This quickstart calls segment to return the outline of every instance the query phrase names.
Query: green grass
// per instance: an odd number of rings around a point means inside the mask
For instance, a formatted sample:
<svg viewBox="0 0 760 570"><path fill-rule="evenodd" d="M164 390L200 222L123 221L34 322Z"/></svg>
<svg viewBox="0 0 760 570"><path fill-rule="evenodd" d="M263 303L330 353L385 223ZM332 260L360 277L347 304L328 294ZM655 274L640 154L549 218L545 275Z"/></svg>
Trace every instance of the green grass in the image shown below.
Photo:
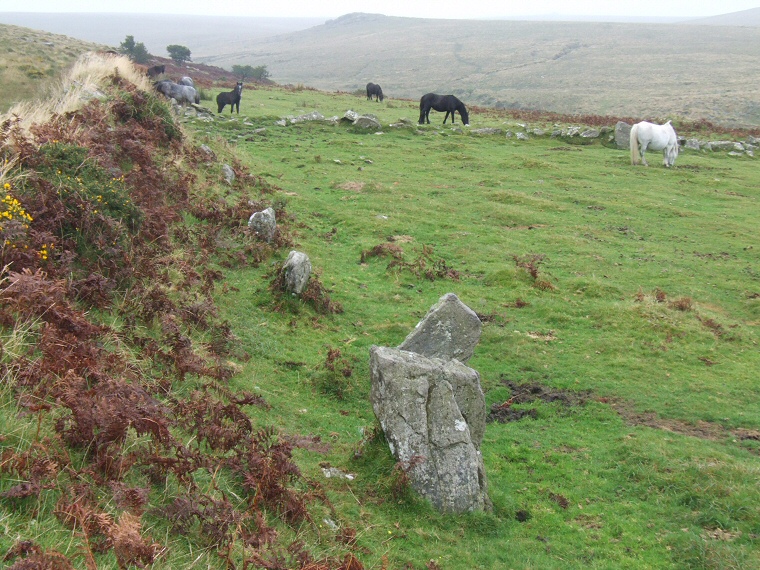
<svg viewBox="0 0 760 570"><path fill-rule="evenodd" d="M758 187L754 160L710 153L683 152L673 169L630 167L628 154L599 145L573 146L547 137L520 142L500 136L473 136L465 129L440 126L443 114L436 114L430 126L359 133L338 124L273 125L276 118L318 110L326 116L341 116L348 109L375 113L384 124L418 115L413 103L374 104L355 96L295 90L263 89L245 92L240 117L197 127L199 140L227 139L253 173L262 173L282 190L270 199L284 202L296 219L294 248L308 253L320 280L345 312L324 317L294 300L277 313L267 287L272 266L230 272L227 282L235 288L218 301L252 358L232 383L261 392L274 408L260 421L275 422L286 431L319 435L333 446L327 455L305 452L299 458L308 475L321 479L319 463L325 461L356 474L354 482L322 480L343 524L358 528L367 568L381 568L384 555L395 568L410 560L419 569L431 558L445 569L494 568L747 568L760 565L757 441L737 437L732 430L760 430L757 335L760 283L756 243ZM483 336L469 364L480 372L488 404L506 401L510 392L503 382L537 382L557 390L592 391L586 405L536 404L537 418L488 426L483 448L494 512L458 518L443 517L419 502L391 500L392 460L383 441L371 441L360 460L351 457L375 422L369 402L368 356L371 345L397 346L431 306L450 291L485 318ZM419 257L425 245L461 275L460 280L419 278L407 270L388 270L389 258L370 257L360 264L361 253L396 236L408 262ZM354 369L348 382L329 375L324 366L328 349L337 348ZM508 116L471 116L475 126L502 126ZM538 281L517 265L516 259L537 264ZM714 439L695 437L705 424L715 429ZM622 417L610 403L623 403L630 411ZM518 510L529 518L519 523Z"/></svg>
<svg viewBox="0 0 760 570"><path fill-rule="evenodd" d="M312 524L288 527L268 513L279 534L279 546L301 540L315 556L340 556L350 548L336 541L331 525L357 531L353 552L367 569L422 568L453 570L516 568L742 569L760 567L758 462L760 423L758 328L760 321L760 271L756 247L758 190L755 160L718 153L683 152L674 169L631 167L628 154L596 143L582 146L556 139L533 137L529 141L474 135L460 124L442 127L443 114L432 114L432 125L416 127L417 105L402 101L368 102L363 96L324 93L308 89L261 88L244 90L240 116L225 114L212 123L187 118L184 129L197 145L208 143L224 162L239 162L277 187L265 194L251 177L227 187L218 168L197 171L197 193L270 202L291 216L286 225L294 243L258 267L226 269L216 295L220 321L229 321L237 340L229 363L237 372L229 387L259 393L271 407L246 406L255 430L273 425L282 434L318 436L327 449L294 451L300 470L325 496L311 503ZM398 346L440 296L455 293L484 320L483 336L468 364L480 372L488 406L506 401L512 393L507 383L540 385L558 398L514 405L534 414L517 422L488 424L482 446L493 512L444 517L402 487L369 402L369 352L371 345ZM25 539L78 560L80 536L53 516L60 489L0 504L0 549ZM181 485L169 477L152 487L142 532L169 549L156 561L155 568L225 567L223 557L205 547L201 528L178 535L150 509L170 502ZM291 248L308 253L318 279L344 312L325 315L298 299L275 299L268 285ZM36 414L21 415L7 376L0 385L0 443L9 458L36 445L57 449L46 437L55 418L39 413L47 425L39 434ZM276 126L277 119L315 111L340 118L347 109L376 114L384 125L406 118L414 125L377 134L330 122ZM197 470L194 483L244 509L246 501L228 472ZM22 354L37 326L28 325L2 337L5 359ZM519 128L507 114L472 112L472 125ZM392 258L365 254L390 240L403 250L404 265L389 267ZM190 374L170 386L173 397L187 397L204 383ZM428 279L408 269L417 266L449 269L448 276ZM321 470L329 465L354 475L354 479L326 478ZM150 442L131 433L124 449L147 449ZM350 376L329 369L328 360L337 353ZM132 474L128 486L150 486L147 475ZM117 567L111 552L97 558L98 567ZM107 513L120 514L104 489L100 489ZM83 451L68 452L76 469L84 467ZM172 266L160 287L183 279ZM201 227L202 222L185 213L185 225ZM20 483L5 476L0 492ZM118 318L95 315L119 330ZM172 255L194 259L189 247Z"/></svg>

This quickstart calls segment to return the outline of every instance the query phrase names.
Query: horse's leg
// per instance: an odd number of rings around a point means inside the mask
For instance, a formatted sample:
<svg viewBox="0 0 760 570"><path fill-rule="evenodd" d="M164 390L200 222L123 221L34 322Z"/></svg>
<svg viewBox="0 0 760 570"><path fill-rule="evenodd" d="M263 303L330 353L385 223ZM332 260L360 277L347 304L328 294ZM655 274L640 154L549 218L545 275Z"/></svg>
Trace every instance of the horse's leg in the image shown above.
<svg viewBox="0 0 760 570"><path fill-rule="evenodd" d="M648 164L645 157L645 153L648 147L649 142L641 142L640 145L640 150L641 162L644 166L648 166Z"/></svg>
<svg viewBox="0 0 760 570"><path fill-rule="evenodd" d="M446 124L446 120L448 119L450 113L451 112L447 110L446 113L443 124ZM453 113L452 115L452 124L453 122Z"/></svg>

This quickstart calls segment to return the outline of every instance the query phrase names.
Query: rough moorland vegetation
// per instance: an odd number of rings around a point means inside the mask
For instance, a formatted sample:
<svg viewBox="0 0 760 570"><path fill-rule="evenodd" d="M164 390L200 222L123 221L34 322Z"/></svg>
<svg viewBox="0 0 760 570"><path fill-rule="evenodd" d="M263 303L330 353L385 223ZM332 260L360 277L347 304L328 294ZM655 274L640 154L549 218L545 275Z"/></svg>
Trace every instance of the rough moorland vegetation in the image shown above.
<svg viewBox="0 0 760 570"><path fill-rule="evenodd" d="M760 562L757 468L760 419L756 376L760 273L757 268L755 159L748 153L686 148L673 169L631 167L628 153L590 139L549 135L560 116L472 107L473 126L416 125L417 102L277 86L246 85L240 115L170 106L121 58L85 59L49 102L17 108L2 120L4 269L0 297L3 373L0 388L0 554L11 567L351 569L596 568L753 568ZM368 400L368 355L372 345L396 346L439 296L453 290L474 309L485 326L473 358L491 413L482 448L493 512L443 516L410 491L407 465L394 463ZM280 293L277 265L293 248L308 252L316 271L302 299ZM271 243L260 242L245 225L251 213L271 206L278 229ZM359 129L341 120L296 121L296 116L339 116L348 108L376 115L383 129ZM679 135L747 141L748 132L716 133L708 122L677 123ZM585 115L588 124L610 126L610 117Z"/></svg>
<svg viewBox="0 0 760 570"><path fill-rule="evenodd" d="M279 433L276 427L254 429L245 411L248 406L267 408L267 400L252 392L232 393L226 385L233 371L226 359L237 350L230 326L218 318L213 295L221 280L220 267L262 263L273 249L289 242L287 223L282 224L274 244L260 244L248 234L244 223L252 203L265 202L270 185L235 164L240 200L230 202L206 177L208 154L189 142L167 108L121 58L95 56L82 63L88 84L69 77L69 86L80 85L64 113L56 111L22 122L18 110L2 123L0 145L3 158L0 264L4 269L0 301L0 318L5 335L2 358L2 406L7 410L19 407L22 419L4 411L0 440L0 472L5 482L0 497L18 531L1 539L4 562L12 568L95 568L114 558L118 567L144 567L171 556L163 532L176 536L188 533L229 559L235 548L244 567L289 568L297 561L302 569L362 568L349 552L318 560L302 542L281 540L272 518L292 527L310 521L309 502L326 500L319 486L304 479L292 458L293 448L319 443ZM27 534L29 516L69 532L74 546L65 554L38 537ZM189 375L201 379L191 390L174 390ZM28 439L19 425L32 420L38 426Z"/></svg>

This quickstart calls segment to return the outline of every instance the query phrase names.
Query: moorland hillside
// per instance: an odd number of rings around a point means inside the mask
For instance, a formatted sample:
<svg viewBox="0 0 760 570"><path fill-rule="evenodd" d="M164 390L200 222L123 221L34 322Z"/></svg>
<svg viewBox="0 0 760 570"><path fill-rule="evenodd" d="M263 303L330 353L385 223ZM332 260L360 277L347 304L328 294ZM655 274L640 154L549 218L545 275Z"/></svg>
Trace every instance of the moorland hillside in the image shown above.
<svg viewBox="0 0 760 570"><path fill-rule="evenodd" d="M310 29L235 45L234 51L221 46L217 54L201 60L225 67L238 63L256 62L267 66L273 80L282 84L300 84L326 90L355 91L370 81L381 84L387 97L417 99L426 92L452 93L468 103L514 109L541 109L567 114L604 114L645 118L699 118L734 126L760 126L760 88L755 80L754 66L760 55L760 27L578 22L482 21L403 18L368 14L350 14Z"/></svg>
<svg viewBox="0 0 760 570"><path fill-rule="evenodd" d="M756 162L750 153L684 149L674 168L632 167L628 154L592 139L548 134L556 116L517 119L505 110L479 108L472 113L489 131L442 124L416 125L416 101L367 101L364 95L276 85L247 86L239 115L171 106L125 58L98 54L80 58L52 97L15 109L0 138L2 155L0 330L0 549L9 568L259 568L273 570L465 570L499 568L676 570L760 567L757 457L760 452L757 329L760 322L760 273L756 251ZM370 404L370 347L397 346L438 298L451 291L477 312L483 331L470 363L478 372L489 415L482 446L492 511L443 515L411 490L411 462L395 461ZM308 254L314 269L300 298L282 290L282 264L293 248ZM247 225L250 215L266 208L275 211L277 231L269 243ZM335 118L350 108L377 116L382 129L365 129Z"/></svg>

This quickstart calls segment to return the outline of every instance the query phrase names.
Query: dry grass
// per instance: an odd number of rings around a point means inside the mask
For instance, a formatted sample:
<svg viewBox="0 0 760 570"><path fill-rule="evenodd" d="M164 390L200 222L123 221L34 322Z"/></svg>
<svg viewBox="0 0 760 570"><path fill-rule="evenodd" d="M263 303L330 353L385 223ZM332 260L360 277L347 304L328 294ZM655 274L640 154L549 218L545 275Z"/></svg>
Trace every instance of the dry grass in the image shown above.
<svg viewBox="0 0 760 570"><path fill-rule="evenodd" d="M108 79L116 73L145 91L150 90L150 83L141 71L134 67L127 57L105 53L89 52L82 55L74 64L66 76L51 88L52 94L41 100L23 101L12 106L8 112L0 115L0 122L17 117L21 128L26 131L33 125L46 123L53 115L63 115L79 109L83 104L92 99L105 97L102 88ZM0 169L0 177L4 176L5 171Z"/></svg>

